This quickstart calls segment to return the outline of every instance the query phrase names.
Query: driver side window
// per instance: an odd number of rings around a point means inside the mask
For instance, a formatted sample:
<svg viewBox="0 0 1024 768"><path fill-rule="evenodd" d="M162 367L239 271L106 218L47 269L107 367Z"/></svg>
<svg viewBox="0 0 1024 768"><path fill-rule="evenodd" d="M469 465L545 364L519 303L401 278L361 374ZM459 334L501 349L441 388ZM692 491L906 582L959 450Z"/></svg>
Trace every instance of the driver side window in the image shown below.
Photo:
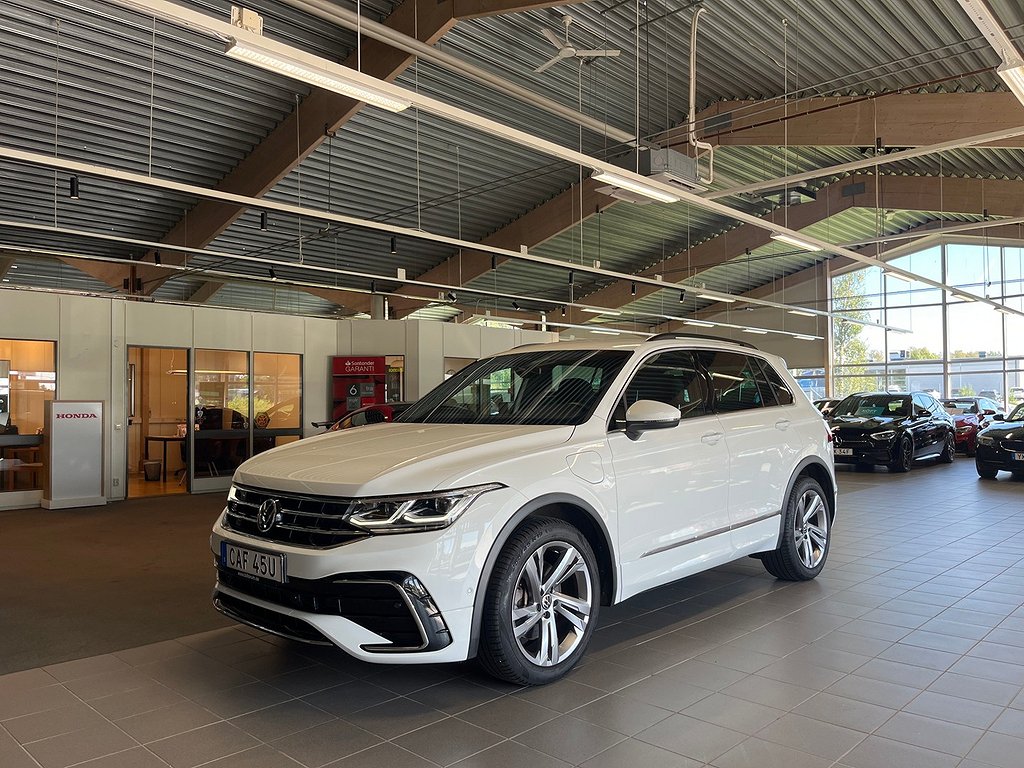
<svg viewBox="0 0 1024 768"><path fill-rule="evenodd" d="M625 428L625 415L628 407L639 400L651 400L672 405L680 409L681 419L695 418L709 413L707 403L708 388L704 376L698 369L691 352L673 351L656 355L644 362L628 385L614 412L610 426L612 430Z"/></svg>

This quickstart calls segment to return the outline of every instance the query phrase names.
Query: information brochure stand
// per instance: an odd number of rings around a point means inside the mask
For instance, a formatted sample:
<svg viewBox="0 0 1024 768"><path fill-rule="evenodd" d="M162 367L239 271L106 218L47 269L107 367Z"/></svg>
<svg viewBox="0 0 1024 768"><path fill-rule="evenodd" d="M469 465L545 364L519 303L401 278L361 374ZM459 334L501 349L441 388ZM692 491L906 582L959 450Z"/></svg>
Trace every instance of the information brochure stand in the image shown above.
<svg viewBox="0 0 1024 768"><path fill-rule="evenodd" d="M58 509L104 505L106 501L104 490L104 403L100 401L50 401L45 403L44 449L47 454L47 478L41 504L46 509Z"/></svg>

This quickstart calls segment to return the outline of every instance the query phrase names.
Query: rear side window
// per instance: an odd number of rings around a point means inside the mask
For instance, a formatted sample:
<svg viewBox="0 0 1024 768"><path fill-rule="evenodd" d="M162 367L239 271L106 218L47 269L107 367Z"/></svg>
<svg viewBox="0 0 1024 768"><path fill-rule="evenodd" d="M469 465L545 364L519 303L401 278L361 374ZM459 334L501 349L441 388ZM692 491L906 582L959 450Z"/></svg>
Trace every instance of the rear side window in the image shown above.
<svg viewBox="0 0 1024 768"><path fill-rule="evenodd" d="M705 377L697 365L692 353L685 351L672 351L656 355L644 362L627 387L614 413L611 425L612 430L625 428L625 414L628 407L639 400L651 400L669 404L679 408L682 420L709 414L707 402L708 389Z"/></svg>
<svg viewBox="0 0 1024 768"><path fill-rule="evenodd" d="M766 385L774 395L775 399L779 405L788 405L794 403L794 396L779 373L765 360L758 359L757 361L761 367ZM766 402L770 398L766 398Z"/></svg>
<svg viewBox="0 0 1024 768"><path fill-rule="evenodd" d="M713 401L717 412L730 412L762 407L767 404L776 405L774 394L769 390L765 396L758 384L758 379L763 379L763 375L756 361L741 354L729 352L716 352L706 354L706 366L712 380ZM761 384L767 389L767 381Z"/></svg>

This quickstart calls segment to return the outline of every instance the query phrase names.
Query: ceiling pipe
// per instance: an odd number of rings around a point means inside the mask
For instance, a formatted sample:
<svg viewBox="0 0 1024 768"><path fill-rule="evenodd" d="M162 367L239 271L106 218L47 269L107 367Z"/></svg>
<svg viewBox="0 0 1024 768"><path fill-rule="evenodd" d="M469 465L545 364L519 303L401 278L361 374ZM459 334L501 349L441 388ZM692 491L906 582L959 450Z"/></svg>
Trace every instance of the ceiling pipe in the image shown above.
<svg viewBox="0 0 1024 768"><path fill-rule="evenodd" d="M702 6L697 9L692 17L691 26L689 61L689 99L688 136L690 145L695 151L695 163L699 162L700 157L705 153L708 158L708 177L701 177L698 167L697 175L702 183L711 184L714 179L714 148L710 143L698 140L696 133L696 90L697 72L696 68L698 23L700 16L707 10Z"/></svg>
<svg viewBox="0 0 1024 768"><path fill-rule="evenodd" d="M285 0L286 4L372 38L423 59L567 120L619 143L630 145L636 143L633 135L556 102L446 52L437 49L380 23L359 16L356 12L324 0Z"/></svg>

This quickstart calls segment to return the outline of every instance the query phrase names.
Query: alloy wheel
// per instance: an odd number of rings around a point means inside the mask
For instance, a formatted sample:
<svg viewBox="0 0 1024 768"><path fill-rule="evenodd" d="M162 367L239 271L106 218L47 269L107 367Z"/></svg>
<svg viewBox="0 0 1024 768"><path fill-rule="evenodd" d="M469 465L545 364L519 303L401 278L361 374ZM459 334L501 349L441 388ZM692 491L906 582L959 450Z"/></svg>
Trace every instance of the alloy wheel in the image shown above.
<svg viewBox="0 0 1024 768"><path fill-rule="evenodd" d="M565 541L550 541L539 546L526 561L518 577L512 594L511 619L513 635L523 656L536 665L546 667L554 666L573 653L583 639L591 616L593 595L591 575L585 559L575 547Z"/></svg>
<svg viewBox="0 0 1024 768"><path fill-rule="evenodd" d="M812 488L802 494L793 517L794 529L794 538L797 554L804 566L809 569L815 568L825 555L828 539L828 509L820 495Z"/></svg>

